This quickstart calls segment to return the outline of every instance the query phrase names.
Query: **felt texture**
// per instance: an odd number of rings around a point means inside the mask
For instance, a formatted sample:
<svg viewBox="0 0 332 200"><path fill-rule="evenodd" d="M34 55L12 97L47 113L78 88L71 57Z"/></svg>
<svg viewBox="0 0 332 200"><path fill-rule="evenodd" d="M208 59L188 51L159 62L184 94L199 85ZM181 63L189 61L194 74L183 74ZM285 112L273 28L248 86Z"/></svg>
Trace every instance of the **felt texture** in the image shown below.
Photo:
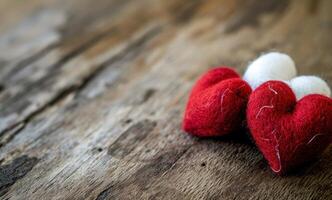
<svg viewBox="0 0 332 200"><path fill-rule="evenodd" d="M247 111L247 121L252 136L256 144L268 162L272 170L276 173L280 175L284 174L312 160L323 152L330 143L332 139L332 99L323 95L315 94L307 95L297 102L295 95L291 89L286 83L279 81L268 81L256 89L250 96Z"/></svg>
<svg viewBox="0 0 332 200"><path fill-rule="evenodd" d="M250 86L244 81L240 77L233 69L226 67L218 67L207 72L197 81L192 90L186 107L182 125L183 130L193 135L201 137L212 137L225 135L239 129L245 118L245 113L246 107L251 90Z"/></svg>

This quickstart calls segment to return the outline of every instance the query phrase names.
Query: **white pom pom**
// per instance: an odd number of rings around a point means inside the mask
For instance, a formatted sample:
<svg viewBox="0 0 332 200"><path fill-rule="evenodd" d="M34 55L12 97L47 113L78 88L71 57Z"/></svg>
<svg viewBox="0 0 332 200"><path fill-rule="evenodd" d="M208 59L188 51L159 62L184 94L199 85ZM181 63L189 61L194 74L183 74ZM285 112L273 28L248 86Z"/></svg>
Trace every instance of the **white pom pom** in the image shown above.
<svg viewBox="0 0 332 200"><path fill-rule="evenodd" d="M256 89L260 85L265 82L271 80L289 80L295 77L297 73L296 68L294 62L288 55L276 52L272 52L261 56L251 63L248 67L243 77L244 80L248 82L252 89Z"/></svg>
<svg viewBox="0 0 332 200"><path fill-rule="evenodd" d="M318 77L314 76L300 76L295 78L294 78L288 82L289 85L292 89L296 96L297 100L299 100L303 97L310 94L319 94L324 95L330 97L331 93L331 91L328 85L325 81Z"/></svg>

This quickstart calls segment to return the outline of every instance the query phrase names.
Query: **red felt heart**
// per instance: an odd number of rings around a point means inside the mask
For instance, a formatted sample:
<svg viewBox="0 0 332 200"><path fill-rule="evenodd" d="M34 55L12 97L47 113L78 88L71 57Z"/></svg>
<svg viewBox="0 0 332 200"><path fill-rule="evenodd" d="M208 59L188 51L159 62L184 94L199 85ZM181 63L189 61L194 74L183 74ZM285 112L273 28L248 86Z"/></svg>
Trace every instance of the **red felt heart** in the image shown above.
<svg viewBox="0 0 332 200"><path fill-rule="evenodd" d="M268 81L255 90L251 95L248 103L247 114L247 121L253 138L256 144L268 162L272 170L279 175L283 174L307 162L312 160L323 152L329 144L332 138L332 99L328 97L316 94L308 95L297 101L293 92L285 83L278 81Z"/></svg>
<svg viewBox="0 0 332 200"><path fill-rule="evenodd" d="M246 107L251 90L250 86L244 81L240 77L234 70L226 67L220 67L208 71L197 81L191 92L185 113L182 126L185 131L191 134L202 137L219 136L227 134L240 128L242 123L245 118L245 113Z"/></svg>

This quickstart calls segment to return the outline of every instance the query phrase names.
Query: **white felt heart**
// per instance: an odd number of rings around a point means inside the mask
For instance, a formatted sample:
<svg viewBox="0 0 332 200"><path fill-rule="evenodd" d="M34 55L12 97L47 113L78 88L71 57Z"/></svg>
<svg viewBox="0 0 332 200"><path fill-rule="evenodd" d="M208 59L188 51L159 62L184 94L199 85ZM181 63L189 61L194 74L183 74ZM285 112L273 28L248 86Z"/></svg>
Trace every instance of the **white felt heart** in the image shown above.
<svg viewBox="0 0 332 200"><path fill-rule="evenodd" d="M331 93L331 91L328 85L325 81L318 77L314 76L299 76L289 81L287 81L287 83L292 89L296 96L298 100L305 96L309 94L319 94L324 95L330 97Z"/></svg>
<svg viewBox="0 0 332 200"><path fill-rule="evenodd" d="M288 56L288 55L276 52L273 52L262 55L255 60L248 66L246 71L243 77L243 79L249 83L253 90L263 83L270 80L290 80L295 77L297 73L294 61Z"/></svg>
<svg viewBox="0 0 332 200"><path fill-rule="evenodd" d="M258 58L251 63L248 67L243 77L243 79L249 83L253 90L255 89L263 83L270 80L277 80L282 81L288 84L292 89L296 96L298 100L307 95L312 94L319 94L324 95L330 97L331 91L328 85L325 81L318 77L314 76L300 76L296 77L297 71L293 60L286 54L276 52L272 52L263 55Z"/></svg>

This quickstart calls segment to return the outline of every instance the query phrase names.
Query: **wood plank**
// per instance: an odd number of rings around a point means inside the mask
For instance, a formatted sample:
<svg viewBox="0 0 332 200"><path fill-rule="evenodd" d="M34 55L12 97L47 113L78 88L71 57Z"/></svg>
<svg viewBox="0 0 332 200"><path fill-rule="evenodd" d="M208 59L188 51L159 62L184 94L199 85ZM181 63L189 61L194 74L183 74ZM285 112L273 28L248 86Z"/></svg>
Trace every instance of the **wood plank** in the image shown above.
<svg viewBox="0 0 332 200"><path fill-rule="evenodd" d="M299 73L320 75L332 84L332 74L330 69L332 40L330 36L332 16L330 12L331 0L321 0L317 5L308 0L300 1L229 1L225 0L193 1L116 1L96 3L87 0L83 2L78 1L59 8L59 13L80 13L69 22L67 17L60 26L61 32L57 32L57 26L53 26L45 32L59 34L52 48L46 49L49 44L32 46L31 56L38 55L27 64L12 64L16 58L24 60L21 53L6 60L6 70L1 70L3 88L1 99L0 196L5 199L211 199L328 199L332 197L331 146L320 159L299 172L286 177L276 177L269 169L262 156L247 136L212 139L199 139L184 134L180 128L182 114L190 88L199 75L212 66L224 64L233 66L242 73L248 62L262 52L274 49L289 53L296 61ZM108 6L120 9L115 14L107 14ZM21 46L33 44L25 40ZM0 40L9 36L3 35ZM34 38L41 37L37 33ZM91 5L97 6L90 10ZM12 52L17 53L12 46Z"/></svg>

